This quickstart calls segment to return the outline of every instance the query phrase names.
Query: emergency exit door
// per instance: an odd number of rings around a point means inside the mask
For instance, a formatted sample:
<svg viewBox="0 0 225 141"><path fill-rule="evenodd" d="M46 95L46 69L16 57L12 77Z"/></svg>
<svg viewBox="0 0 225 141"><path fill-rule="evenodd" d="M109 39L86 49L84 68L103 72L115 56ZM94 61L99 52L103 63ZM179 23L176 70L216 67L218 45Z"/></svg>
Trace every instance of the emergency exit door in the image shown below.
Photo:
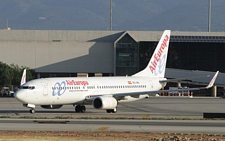
<svg viewBox="0 0 225 141"><path fill-rule="evenodd" d="M41 83L43 88L43 95L46 96L48 95L48 84L46 83Z"/></svg>

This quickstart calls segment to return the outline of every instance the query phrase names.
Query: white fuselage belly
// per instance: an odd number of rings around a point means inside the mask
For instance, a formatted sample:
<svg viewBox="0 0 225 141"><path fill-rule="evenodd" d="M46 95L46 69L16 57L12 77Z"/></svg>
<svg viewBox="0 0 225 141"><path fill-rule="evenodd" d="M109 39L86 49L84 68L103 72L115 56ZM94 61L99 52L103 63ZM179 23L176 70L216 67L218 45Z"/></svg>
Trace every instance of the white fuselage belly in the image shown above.
<svg viewBox="0 0 225 141"><path fill-rule="evenodd" d="M26 82L26 86L35 86L35 89L32 90L28 89L22 89L18 91L23 91L27 101L20 101L25 104L29 103L37 105L56 105L63 104L61 105L70 104L77 104L85 102L85 98L89 96L108 95L131 92L131 93L136 92L140 92L154 90L158 90L162 87L157 78L141 77L103 77L99 78L91 77L77 77L75 78L69 77L65 78L49 78L33 80L27 83ZM149 95L137 95L132 97L126 96L118 102L128 102L138 100L144 98Z"/></svg>

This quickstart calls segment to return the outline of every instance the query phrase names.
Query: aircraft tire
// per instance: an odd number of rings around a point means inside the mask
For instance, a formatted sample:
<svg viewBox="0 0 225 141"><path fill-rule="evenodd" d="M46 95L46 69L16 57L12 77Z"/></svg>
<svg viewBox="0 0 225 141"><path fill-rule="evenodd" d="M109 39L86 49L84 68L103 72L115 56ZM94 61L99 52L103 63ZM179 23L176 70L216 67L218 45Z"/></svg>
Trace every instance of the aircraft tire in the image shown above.
<svg viewBox="0 0 225 141"><path fill-rule="evenodd" d="M35 109L33 108L31 108L30 111L31 114L34 114L35 113Z"/></svg>
<svg viewBox="0 0 225 141"><path fill-rule="evenodd" d="M117 112L117 108L114 108L112 111L112 113L116 113Z"/></svg>
<svg viewBox="0 0 225 141"><path fill-rule="evenodd" d="M107 109L106 112L109 113L116 113L117 112L117 108L113 108L115 109Z"/></svg>
<svg viewBox="0 0 225 141"><path fill-rule="evenodd" d="M84 105L80 106L81 108L81 113L84 113L86 111L86 107Z"/></svg>
<svg viewBox="0 0 225 141"><path fill-rule="evenodd" d="M107 113L111 113L111 110L107 109L106 111Z"/></svg>
<svg viewBox="0 0 225 141"><path fill-rule="evenodd" d="M75 112L80 113L80 112L83 113L86 111L86 107L83 105L77 105L75 108Z"/></svg>
<svg viewBox="0 0 225 141"><path fill-rule="evenodd" d="M78 104L75 108L75 112L80 113L81 111L81 106L79 105Z"/></svg>

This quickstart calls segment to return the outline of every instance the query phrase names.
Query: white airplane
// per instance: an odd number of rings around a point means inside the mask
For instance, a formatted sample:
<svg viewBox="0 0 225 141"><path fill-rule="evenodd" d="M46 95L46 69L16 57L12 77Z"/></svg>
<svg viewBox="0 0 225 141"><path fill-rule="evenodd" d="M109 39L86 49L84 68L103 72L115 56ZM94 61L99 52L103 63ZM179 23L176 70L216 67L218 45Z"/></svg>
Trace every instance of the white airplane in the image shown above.
<svg viewBox="0 0 225 141"><path fill-rule="evenodd" d="M32 80L22 85L21 86L14 95L16 99L23 103L23 106L30 108L30 113L35 113L35 106L41 106L42 108L53 109L60 108L64 105L71 105L75 106L75 112L85 112L86 110L85 105L93 105L94 108L99 109L103 109L110 113L115 113L117 110L117 105L122 102L129 102L142 99L147 98L152 95L153 97L157 94L165 92L194 90L207 89L213 86L215 80L219 72L217 72L207 87L193 88L189 88L173 90L160 90L171 80L164 77L167 59L170 35L170 30L165 30L155 50L153 55L145 69L137 73L132 76L116 77L81 77L47 78Z"/></svg>

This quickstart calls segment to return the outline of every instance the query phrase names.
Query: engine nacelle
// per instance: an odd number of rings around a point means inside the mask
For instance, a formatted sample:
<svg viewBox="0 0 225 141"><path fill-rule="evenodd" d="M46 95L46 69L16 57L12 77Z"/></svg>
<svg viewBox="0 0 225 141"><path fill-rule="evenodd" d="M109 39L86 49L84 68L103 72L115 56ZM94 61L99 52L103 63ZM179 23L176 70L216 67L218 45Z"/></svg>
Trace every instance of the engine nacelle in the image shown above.
<svg viewBox="0 0 225 141"><path fill-rule="evenodd" d="M97 109L112 109L116 108L118 103L117 104L117 100L113 97L107 96L102 96L95 98L93 101L93 107Z"/></svg>
<svg viewBox="0 0 225 141"><path fill-rule="evenodd" d="M64 105L41 105L42 108L47 109L58 109L62 107Z"/></svg>

